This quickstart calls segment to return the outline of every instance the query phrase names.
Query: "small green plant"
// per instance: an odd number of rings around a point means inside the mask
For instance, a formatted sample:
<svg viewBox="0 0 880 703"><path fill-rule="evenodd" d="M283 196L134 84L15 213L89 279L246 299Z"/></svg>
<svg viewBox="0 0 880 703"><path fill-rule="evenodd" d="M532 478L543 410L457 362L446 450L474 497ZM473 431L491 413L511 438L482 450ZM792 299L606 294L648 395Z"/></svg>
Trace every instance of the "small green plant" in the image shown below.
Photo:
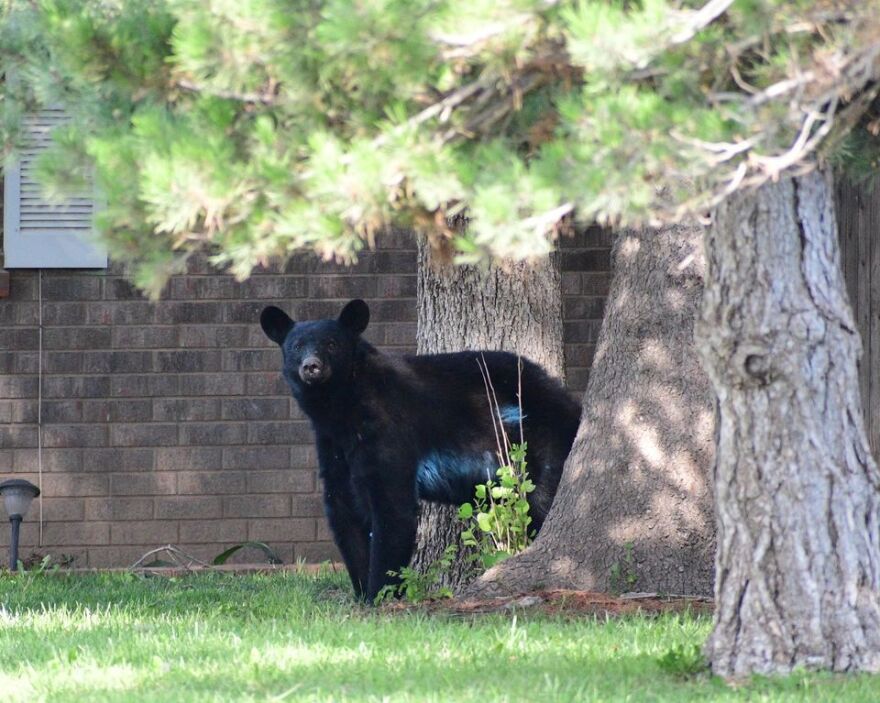
<svg viewBox="0 0 880 703"><path fill-rule="evenodd" d="M624 554L621 562L614 562L610 568L610 588L612 593L617 594L632 591L638 580L634 555L634 546L632 542L628 542L624 544Z"/></svg>
<svg viewBox="0 0 880 703"><path fill-rule="evenodd" d="M466 525L461 536L463 545L476 549L475 559L486 569L526 548L535 534L529 529L532 519L529 514L528 494L535 489L534 483L528 478L526 459L527 444L510 444L507 454L508 461L496 471L497 481L490 480L476 486L474 502L461 505L457 515Z"/></svg>
<svg viewBox="0 0 880 703"><path fill-rule="evenodd" d="M708 670L708 664L699 645L675 645L658 659L658 664L663 671L678 678L690 678L698 675Z"/></svg>
<svg viewBox="0 0 880 703"><path fill-rule="evenodd" d="M429 565L424 574L411 567L404 567L398 572L389 570L388 575L394 577L399 577L399 583L384 586L376 596L375 603L379 604L393 597L400 596L412 603L419 603L453 597L453 592L449 587L441 586L440 582L444 574L448 572L456 557L459 548L454 544L449 544L439 558Z"/></svg>

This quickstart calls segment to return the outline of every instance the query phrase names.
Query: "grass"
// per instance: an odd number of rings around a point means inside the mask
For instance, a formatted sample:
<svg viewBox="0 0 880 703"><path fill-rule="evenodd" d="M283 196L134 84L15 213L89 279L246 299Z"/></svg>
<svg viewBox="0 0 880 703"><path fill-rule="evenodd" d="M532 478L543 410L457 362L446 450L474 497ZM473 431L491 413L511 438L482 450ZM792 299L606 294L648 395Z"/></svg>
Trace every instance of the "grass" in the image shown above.
<svg viewBox="0 0 880 703"><path fill-rule="evenodd" d="M694 645L703 641L710 627L709 619L687 615L616 619L532 616L524 613L460 617L382 611L354 605L341 575L307 576L288 573L242 576L213 573L174 579L140 577L129 574L68 575L40 573L0 576L0 699L28 701L385 701L771 701L876 701L880 696L880 678L802 674L779 680L759 680L733 688L706 674L683 676L693 663Z"/></svg>

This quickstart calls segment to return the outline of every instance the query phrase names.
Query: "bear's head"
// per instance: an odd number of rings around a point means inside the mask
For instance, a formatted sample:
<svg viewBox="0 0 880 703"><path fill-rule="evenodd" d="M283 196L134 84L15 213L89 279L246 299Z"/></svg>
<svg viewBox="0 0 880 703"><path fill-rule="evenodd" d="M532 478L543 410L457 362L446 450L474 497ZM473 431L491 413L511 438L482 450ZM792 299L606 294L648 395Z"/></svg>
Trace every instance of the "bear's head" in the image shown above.
<svg viewBox="0 0 880 703"><path fill-rule="evenodd" d="M301 322L295 322L280 308L273 306L266 307L261 313L260 323L264 333L281 347L283 355L283 375L293 390L304 387L316 387L335 379L349 379L358 339L369 323L370 313L368 305L362 300L356 299L347 303L336 320L331 319Z"/></svg>

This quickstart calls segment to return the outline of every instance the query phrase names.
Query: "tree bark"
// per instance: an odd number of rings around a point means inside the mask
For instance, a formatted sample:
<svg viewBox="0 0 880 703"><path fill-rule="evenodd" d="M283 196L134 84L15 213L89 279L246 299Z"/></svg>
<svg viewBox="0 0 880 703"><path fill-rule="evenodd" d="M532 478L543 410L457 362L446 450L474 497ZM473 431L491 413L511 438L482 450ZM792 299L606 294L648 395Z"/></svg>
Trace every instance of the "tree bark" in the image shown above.
<svg viewBox="0 0 880 703"><path fill-rule="evenodd" d="M444 260L421 238L418 252L418 315L417 350L419 354L452 352L467 349L501 350L519 353L544 367L550 373L562 379L564 370L561 287L560 275L555 255L536 262L503 262L484 269L472 266L453 266ZM440 556L448 544L458 543L462 525L456 517L457 507L422 502L416 551L411 565L422 571ZM459 559L443 580L443 584L457 589L465 582L468 569L463 559Z"/></svg>
<svg viewBox="0 0 880 703"><path fill-rule="evenodd" d="M726 677L789 672L798 667L842 671L878 671L880 664L880 477L865 436L856 364L861 349L841 270L830 174L817 171L736 195L719 207L706 238L708 274L698 345L720 403L719 445L715 481L718 538L715 620L706 651L714 672Z"/></svg>
<svg viewBox="0 0 880 703"><path fill-rule="evenodd" d="M682 226L656 231L624 231L616 237L613 253L614 277L583 404L581 424L554 503L541 533L531 548L491 569L465 591L467 596L503 595L542 588L576 588L609 591L648 591L689 594L711 594L713 573L714 525L710 480L714 441L714 409L708 380L701 368L693 343L693 328L702 291L703 262L700 227Z"/></svg>

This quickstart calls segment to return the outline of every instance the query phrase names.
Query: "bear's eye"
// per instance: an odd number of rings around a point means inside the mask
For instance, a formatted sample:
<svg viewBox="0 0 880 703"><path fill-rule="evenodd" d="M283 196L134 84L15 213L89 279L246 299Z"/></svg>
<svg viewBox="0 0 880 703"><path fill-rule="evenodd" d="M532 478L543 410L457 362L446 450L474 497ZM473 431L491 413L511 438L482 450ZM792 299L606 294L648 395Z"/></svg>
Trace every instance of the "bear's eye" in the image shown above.
<svg viewBox="0 0 880 703"><path fill-rule="evenodd" d="M296 342L295 341L293 349L297 351L301 351L303 347L303 346L302 342Z"/></svg>
<svg viewBox="0 0 880 703"><path fill-rule="evenodd" d="M335 342L331 341L330 343L329 341L327 348L330 353L331 353L335 352L337 348L337 344Z"/></svg>

